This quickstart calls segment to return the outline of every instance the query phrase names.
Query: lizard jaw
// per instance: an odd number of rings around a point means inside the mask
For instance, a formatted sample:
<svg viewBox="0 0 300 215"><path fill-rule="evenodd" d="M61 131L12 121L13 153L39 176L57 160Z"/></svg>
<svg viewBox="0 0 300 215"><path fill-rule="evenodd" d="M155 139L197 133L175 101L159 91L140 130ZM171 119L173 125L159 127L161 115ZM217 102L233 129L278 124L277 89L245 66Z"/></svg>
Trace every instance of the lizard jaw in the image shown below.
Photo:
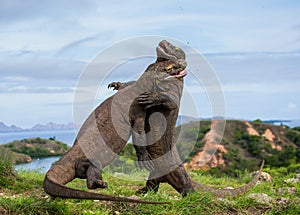
<svg viewBox="0 0 300 215"><path fill-rule="evenodd" d="M178 79L182 78L187 75L187 71L185 70L180 71L178 74L176 74L167 76L165 79L174 78L178 78Z"/></svg>

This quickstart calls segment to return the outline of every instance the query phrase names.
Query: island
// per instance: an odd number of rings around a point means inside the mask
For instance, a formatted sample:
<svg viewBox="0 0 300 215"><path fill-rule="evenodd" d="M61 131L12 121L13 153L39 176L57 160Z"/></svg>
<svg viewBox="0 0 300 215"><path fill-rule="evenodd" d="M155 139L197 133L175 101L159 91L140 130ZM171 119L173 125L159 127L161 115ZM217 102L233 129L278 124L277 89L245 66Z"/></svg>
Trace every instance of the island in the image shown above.
<svg viewBox="0 0 300 215"><path fill-rule="evenodd" d="M0 145L1 154L7 156L11 160L13 164L28 163L32 162L32 158L42 158L56 156L62 156L68 151L70 147L66 144L62 142L55 139L55 137L51 137L48 139L38 137L36 138L31 138L19 140L15 140L6 144Z"/></svg>

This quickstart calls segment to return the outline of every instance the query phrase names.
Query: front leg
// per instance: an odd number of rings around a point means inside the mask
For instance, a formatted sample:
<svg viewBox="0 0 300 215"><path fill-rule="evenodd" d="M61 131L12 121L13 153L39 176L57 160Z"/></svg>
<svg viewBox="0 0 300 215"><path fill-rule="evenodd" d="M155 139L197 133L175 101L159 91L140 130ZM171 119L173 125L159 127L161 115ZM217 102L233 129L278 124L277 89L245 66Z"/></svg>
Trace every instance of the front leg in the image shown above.
<svg viewBox="0 0 300 215"><path fill-rule="evenodd" d="M108 88L113 88L113 90L119 90L131 85L132 85L137 81L132 81L128 82L111 82L108 86Z"/></svg>
<svg viewBox="0 0 300 215"><path fill-rule="evenodd" d="M138 104L139 104L145 107L145 109L147 109L155 106L162 105L170 110L177 108L178 105L170 96L163 92L145 92L139 96L137 100Z"/></svg>

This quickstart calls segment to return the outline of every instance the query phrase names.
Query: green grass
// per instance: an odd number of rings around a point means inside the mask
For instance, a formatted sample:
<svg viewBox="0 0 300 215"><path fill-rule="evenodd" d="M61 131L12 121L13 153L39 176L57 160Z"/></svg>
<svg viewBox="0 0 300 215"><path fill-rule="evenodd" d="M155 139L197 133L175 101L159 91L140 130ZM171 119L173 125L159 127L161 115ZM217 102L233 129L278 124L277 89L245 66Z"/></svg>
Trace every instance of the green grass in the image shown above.
<svg viewBox="0 0 300 215"><path fill-rule="evenodd" d="M12 163L12 156L9 150L8 150L5 149L0 151L0 188L3 187L11 185L15 182L16 178L16 176Z"/></svg>
<svg viewBox="0 0 300 215"><path fill-rule="evenodd" d="M280 177L274 177L272 183L263 183L254 187L249 193L264 193L275 199L284 198L288 199L288 203L284 205L275 203L271 205L265 205L257 202L247 197L249 194L244 195L234 199L229 198L223 199L219 199L212 196L208 193L201 193L197 192L190 194L185 198L182 198L173 188L166 184L162 184L157 194L149 193L138 198L151 201L168 201L172 203L168 205L153 205L86 200L62 199L59 198L53 199L46 194L42 189L42 185L44 174L36 172L24 172L19 172L14 184L0 188L0 214L24 214L28 215L47 214L113 214L116 210L121 214L300 214L300 203L300 184L286 184L283 180L293 177L295 174L283 175ZM125 179L118 177L114 177L108 173L104 174L104 178L109 184L108 190L101 190L101 193L123 196L133 196L136 190L144 185L144 181L135 181L134 179L142 173L137 172ZM238 178L222 177L218 178L197 172L190 172L192 178L204 184L216 187L225 187L227 186L238 187L250 180L250 177L246 174L242 175ZM86 190L85 180L76 179L67 186ZM294 187L297 193L291 194L287 192L283 193L277 192L280 187Z"/></svg>

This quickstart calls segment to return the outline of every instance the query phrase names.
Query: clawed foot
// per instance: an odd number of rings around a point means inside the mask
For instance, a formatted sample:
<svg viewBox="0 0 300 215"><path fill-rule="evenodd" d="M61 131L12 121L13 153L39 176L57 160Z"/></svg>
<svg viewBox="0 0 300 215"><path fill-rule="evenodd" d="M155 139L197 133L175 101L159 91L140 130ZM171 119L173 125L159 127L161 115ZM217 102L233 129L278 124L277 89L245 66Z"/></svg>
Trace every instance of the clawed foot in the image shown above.
<svg viewBox="0 0 300 215"><path fill-rule="evenodd" d="M138 195L141 194L145 194L150 191L154 192L155 193L159 192L158 191L159 186L151 187L150 187L146 185L146 186L136 191L137 196Z"/></svg>
<svg viewBox="0 0 300 215"><path fill-rule="evenodd" d="M108 186L107 182L104 182L104 181L97 179L99 180L88 181L87 183L87 187L90 189L104 188L108 188Z"/></svg>
<svg viewBox="0 0 300 215"><path fill-rule="evenodd" d="M113 90L117 90L121 87L122 83L120 82L113 82L109 84L108 87L109 88L113 88Z"/></svg>
<svg viewBox="0 0 300 215"><path fill-rule="evenodd" d="M146 194L148 192L148 188L146 186L136 191L136 193L137 195L142 194Z"/></svg>

